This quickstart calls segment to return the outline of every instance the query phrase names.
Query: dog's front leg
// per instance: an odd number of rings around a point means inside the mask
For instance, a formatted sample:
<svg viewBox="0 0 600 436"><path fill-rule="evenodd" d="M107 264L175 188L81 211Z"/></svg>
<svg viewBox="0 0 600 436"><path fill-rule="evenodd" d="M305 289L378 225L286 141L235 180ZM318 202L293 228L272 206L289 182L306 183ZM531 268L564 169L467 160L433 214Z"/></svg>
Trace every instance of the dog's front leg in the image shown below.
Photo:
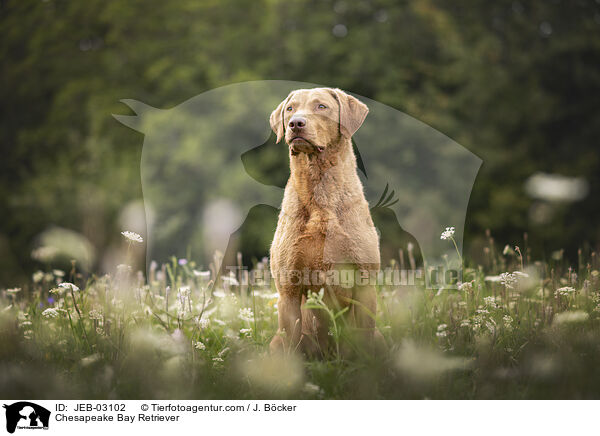
<svg viewBox="0 0 600 436"><path fill-rule="evenodd" d="M359 286L355 288L353 297L354 301L354 314L355 324L358 331L358 338L367 349L372 349L375 332L375 319L377 303L375 286L370 285L365 286Z"/></svg>
<svg viewBox="0 0 600 436"><path fill-rule="evenodd" d="M271 342L270 346L271 352L282 352L286 351L291 352L295 352L301 339L302 331L301 294L299 290L294 289L286 292L280 292L278 303L278 332Z"/></svg>

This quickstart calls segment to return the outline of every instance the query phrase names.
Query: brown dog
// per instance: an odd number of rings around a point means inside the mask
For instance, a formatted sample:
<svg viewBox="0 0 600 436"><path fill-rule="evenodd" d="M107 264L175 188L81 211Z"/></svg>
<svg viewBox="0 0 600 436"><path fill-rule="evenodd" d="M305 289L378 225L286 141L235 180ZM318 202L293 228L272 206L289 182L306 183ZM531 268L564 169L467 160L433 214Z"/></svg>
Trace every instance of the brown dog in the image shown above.
<svg viewBox="0 0 600 436"><path fill-rule="evenodd" d="M284 137L290 149L290 164L291 174L286 186L277 228L271 248L271 269L279 295L279 329L271 344L271 351L295 350L299 348L310 354L323 354L328 348L329 320L323 310L303 308L308 291L318 292L325 288L325 301L329 307L349 309L344 315L346 321L360 331L360 336L371 345L375 328L376 293L374 284L364 278L379 270L380 262L378 235L374 226L357 172L351 137L362 124L368 112L367 105L338 89L316 88L293 91L271 114L270 123L277 136L277 143ZM338 279L351 276L363 278L349 286Z"/></svg>

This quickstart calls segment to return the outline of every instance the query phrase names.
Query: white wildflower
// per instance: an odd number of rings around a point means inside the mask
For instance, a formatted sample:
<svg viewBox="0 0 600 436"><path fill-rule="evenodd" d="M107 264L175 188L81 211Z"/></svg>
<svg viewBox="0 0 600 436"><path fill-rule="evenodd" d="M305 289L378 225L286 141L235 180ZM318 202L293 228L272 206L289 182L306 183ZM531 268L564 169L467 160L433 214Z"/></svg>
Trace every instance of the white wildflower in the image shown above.
<svg viewBox="0 0 600 436"><path fill-rule="evenodd" d="M21 292L21 288L13 288L9 289L6 289L6 293L10 295L15 295L20 292Z"/></svg>
<svg viewBox="0 0 600 436"><path fill-rule="evenodd" d="M250 336L252 332L252 329L250 328L243 328L241 329L240 330L240 334L244 335L245 336Z"/></svg>
<svg viewBox="0 0 600 436"><path fill-rule="evenodd" d="M137 233L129 231L124 231L120 233L128 240L128 241L137 243L141 243L143 242L143 238Z"/></svg>
<svg viewBox="0 0 600 436"><path fill-rule="evenodd" d="M500 276L500 282L507 288L513 288L513 285L517 282L517 278L514 274L507 272L506 273L502 273Z"/></svg>
<svg viewBox="0 0 600 436"><path fill-rule="evenodd" d="M59 312L57 309L53 308L47 308L49 309L45 309L42 313L42 316L48 319L56 318L59 316Z"/></svg>
<svg viewBox="0 0 600 436"><path fill-rule="evenodd" d="M93 309L89 311L89 318L95 320L99 320L103 319L103 316L101 312L97 310Z"/></svg>
<svg viewBox="0 0 600 436"><path fill-rule="evenodd" d="M44 277L45 273L41 271L37 271L32 275L32 279L34 283L38 283L42 281Z"/></svg>
<svg viewBox="0 0 600 436"><path fill-rule="evenodd" d="M200 350L205 350L206 348L205 344L204 343L200 341L196 341L194 344L194 348Z"/></svg>
<svg viewBox="0 0 600 436"><path fill-rule="evenodd" d="M239 318L244 321L251 322L254 320L254 315L251 309L249 308L241 308L239 311Z"/></svg>
<svg viewBox="0 0 600 436"><path fill-rule="evenodd" d="M575 288L567 286L566 287L562 287L556 290L556 294L557 296L560 295L567 296L575 293L576 292Z"/></svg>
<svg viewBox="0 0 600 436"><path fill-rule="evenodd" d="M201 329L205 329L209 326L210 322L211 321L207 318L200 318L198 322L199 326Z"/></svg>
<svg viewBox="0 0 600 436"><path fill-rule="evenodd" d="M72 283L66 282L64 282L59 284L59 287L64 289L67 290L71 290L74 292L76 292L80 290L79 287L78 287Z"/></svg>
<svg viewBox="0 0 600 436"><path fill-rule="evenodd" d="M185 286L179 288L177 295L177 301L179 314L177 315L182 318L188 311L191 304L191 300L190 295L191 295L191 291L189 286Z"/></svg>
<svg viewBox="0 0 600 436"><path fill-rule="evenodd" d="M268 299L267 300L273 299L278 297L278 293L276 292L272 293L263 291L255 290L254 292L253 290L253 295L258 298Z"/></svg>
<svg viewBox="0 0 600 436"><path fill-rule="evenodd" d="M211 272L209 271L205 271L193 270L193 272L194 276L203 279L209 279L211 274Z"/></svg>
<svg viewBox="0 0 600 436"><path fill-rule="evenodd" d="M451 239L455 233L455 228L453 227L446 227L445 231L441 233L440 239L444 240Z"/></svg>
<svg viewBox="0 0 600 436"><path fill-rule="evenodd" d="M439 324L437 328L436 336L441 338L444 337L448 336L447 327L448 327L447 324Z"/></svg>
<svg viewBox="0 0 600 436"><path fill-rule="evenodd" d="M486 296L488 297L484 297L484 302L486 306L495 307L493 308L497 307L496 300L497 299L493 296Z"/></svg>
<svg viewBox="0 0 600 436"><path fill-rule="evenodd" d="M473 281L469 282L459 282L457 286L459 291L464 291L468 292L472 290L473 286Z"/></svg>

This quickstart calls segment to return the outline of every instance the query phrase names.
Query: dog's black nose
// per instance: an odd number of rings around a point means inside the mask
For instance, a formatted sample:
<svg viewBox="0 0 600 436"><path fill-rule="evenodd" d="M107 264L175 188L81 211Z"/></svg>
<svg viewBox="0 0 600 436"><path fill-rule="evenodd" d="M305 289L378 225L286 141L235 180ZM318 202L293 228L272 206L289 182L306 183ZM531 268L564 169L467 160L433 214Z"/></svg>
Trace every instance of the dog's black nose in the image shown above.
<svg viewBox="0 0 600 436"><path fill-rule="evenodd" d="M289 123L289 127L294 130L299 130L306 126L306 119L302 117L294 115L290 120Z"/></svg>

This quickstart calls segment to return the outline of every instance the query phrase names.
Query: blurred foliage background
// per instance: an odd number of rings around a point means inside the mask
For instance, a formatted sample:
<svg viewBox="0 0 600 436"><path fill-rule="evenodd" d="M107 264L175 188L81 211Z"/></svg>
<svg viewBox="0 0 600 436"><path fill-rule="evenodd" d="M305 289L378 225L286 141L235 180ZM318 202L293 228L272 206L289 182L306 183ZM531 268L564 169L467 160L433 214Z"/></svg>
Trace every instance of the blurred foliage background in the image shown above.
<svg viewBox="0 0 600 436"><path fill-rule="evenodd" d="M465 249L476 262L487 228L503 243L522 244L525 231L534 257L543 258L559 248L575 260L578 248L595 249L600 239L598 195L600 190L598 139L600 135L600 6L595 0L525 2L501 0L492 3L472 1L317 0L303 1L262 0L229 2L184 0L176 2L140 1L4 1L0 1L1 102L0 133L2 151L0 161L0 285L10 285L26 278L39 265L44 253L31 253L46 239L82 238L76 245L92 270L101 269L107 254L120 248L120 230L132 230L129 218L142 201L139 167L143 136L112 119L112 113L131 114L118 100L129 97L165 109L215 87L247 80L283 79L317 83L339 88L383 102L433 126L482 158L484 162L474 186L467 219ZM538 189L527 189L536 174Z"/></svg>

